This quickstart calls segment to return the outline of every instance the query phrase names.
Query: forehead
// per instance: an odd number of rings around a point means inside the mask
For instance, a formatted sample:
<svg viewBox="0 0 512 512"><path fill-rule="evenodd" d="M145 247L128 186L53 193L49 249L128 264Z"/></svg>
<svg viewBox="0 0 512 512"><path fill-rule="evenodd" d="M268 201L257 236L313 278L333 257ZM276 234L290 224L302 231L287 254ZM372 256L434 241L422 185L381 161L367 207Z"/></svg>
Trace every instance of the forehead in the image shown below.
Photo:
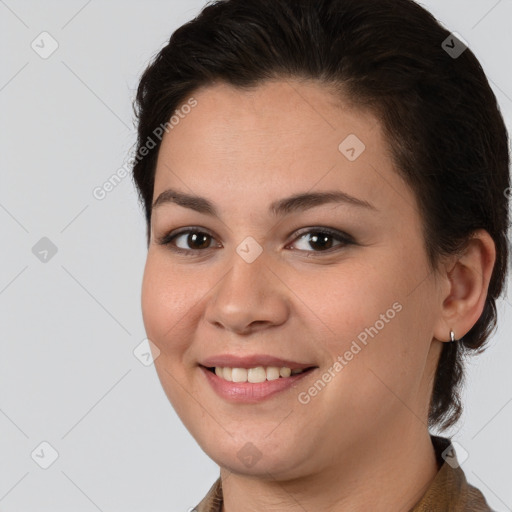
<svg viewBox="0 0 512 512"><path fill-rule="evenodd" d="M340 136L346 132L357 133L363 136L368 129L372 129L378 122L374 116L354 107L336 95L326 86L313 81L301 82L285 80L265 82L249 89L236 88L224 83L220 83L202 88L193 94L198 105L180 122L180 126L173 129L168 138L180 132L180 138L201 140L203 146L208 145L210 151L214 149L228 153L260 144L267 148L280 147L284 150L290 146L296 148L301 144L323 143L324 148L330 145L332 150L337 150ZM229 147L226 143L230 141L234 142Z"/></svg>
<svg viewBox="0 0 512 512"><path fill-rule="evenodd" d="M370 202L393 205L397 194L407 195L409 201L414 201L408 188L395 171L387 142L383 137L379 120L371 114L356 108L319 83L284 80L267 82L249 90L240 89L221 83L197 90L191 95L197 103L163 138L159 152L155 182L154 197L168 186L193 190L198 194L213 197L225 196L228 189L233 191L233 201L242 194L249 203L253 194L262 189L267 190L269 201L287 193L302 192L315 188L337 188L353 195L361 194Z"/></svg>

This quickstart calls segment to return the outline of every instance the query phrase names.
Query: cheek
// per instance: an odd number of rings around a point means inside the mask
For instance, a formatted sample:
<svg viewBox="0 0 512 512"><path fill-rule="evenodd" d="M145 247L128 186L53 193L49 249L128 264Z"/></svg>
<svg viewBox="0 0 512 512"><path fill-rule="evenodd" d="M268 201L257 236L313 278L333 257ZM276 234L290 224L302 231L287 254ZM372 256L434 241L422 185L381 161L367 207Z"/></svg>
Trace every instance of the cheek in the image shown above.
<svg viewBox="0 0 512 512"><path fill-rule="evenodd" d="M202 291L190 285L192 281L176 272L165 259L155 254L149 253L147 259L142 283L141 302L143 321L148 338L156 344L163 354L172 352L176 353L185 349L189 341L184 332L185 327L194 317L195 306L199 303Z"/></svg>
<svg viewBox="0 0 512 512"><path fill-rule="evenodd" d="M306 280L297 275L295 283L301 283L301 296L306 297L307 306L312 310L333 335L337 346L332 347L341 351L351 340L359 338L364 340L365 329L369 328L378 322L378 327L382 327L381 314L394 319L396 312L392 305L399 300L400 292L400 287L397 281L391 284L384 266L377 267L369 264L358 263L354 260L336 268L326 269L315 278Z"/></svg>
<svg viewBox="0 0 512 512"><path fill-rule="evenodd" d="M428 303L428 283L411 293L418 281L418 276L424 277L427 271L420 253L416 257L403 251L390 250L383 253L379 259L346 265L346 269L339 269L337 274L327 275L318 281L309 283L308 288L303 290L303 295L308 297L308 303L329 330L331 334L326 342L326 348L333 362L341 359L343 379L338 379L339 384L346 379L361 381L361 391L365 390L368 395L380 395L379 389L385 393L389 393L378 379L383 379L394 390L405 384L416 382L420 377L430 341L429 327L432 321ZM410 258L414 263L405 264Z"/></svg>

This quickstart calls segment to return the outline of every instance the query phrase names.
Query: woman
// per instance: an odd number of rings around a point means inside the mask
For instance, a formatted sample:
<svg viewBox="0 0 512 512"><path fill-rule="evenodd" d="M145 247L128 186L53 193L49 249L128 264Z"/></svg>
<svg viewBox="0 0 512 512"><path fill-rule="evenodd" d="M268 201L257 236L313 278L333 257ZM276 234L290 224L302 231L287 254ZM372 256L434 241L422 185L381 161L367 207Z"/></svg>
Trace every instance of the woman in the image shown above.
<svg viewBox="0 0 512 512"><path fill-rule="evenodd" d="M421 7L410 0L226 0L207 5L198 17L178 29L142 75L137 96L138 150L133 172L147 220L148 252L142 290L142 313L160 381L173 407L204 451L220 466L220 476L196 511L427 511L491 510L479 490L468 484L449 439L429 434L429 427L445 428L458 422L462 408L459 395L463 375L462 356L482 349L496 323L495 301L502 291L507 267L509 160L506 130L493 93L474 54Z"/></svg>

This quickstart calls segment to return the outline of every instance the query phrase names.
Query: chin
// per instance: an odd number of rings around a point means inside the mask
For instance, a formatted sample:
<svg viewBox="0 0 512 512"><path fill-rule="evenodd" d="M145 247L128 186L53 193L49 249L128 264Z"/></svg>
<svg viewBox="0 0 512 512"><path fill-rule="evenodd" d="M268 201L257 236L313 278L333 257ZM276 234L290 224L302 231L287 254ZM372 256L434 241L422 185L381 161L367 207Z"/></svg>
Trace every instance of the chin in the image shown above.
<svg viewBox="0 0 512 512"><path fill-rule="evenodd" d="M259 436L255 435L250 437L254 440L249 440L249 436L245 435L238 438L232 438L226 433L224 442L210 439L206 441L196 438L203 451L219 466L233 473L265 478L274 478L287 479L301 476L301 472L304 468L304 462L309 459L297 453L297 444L288 439L288 444L284 439L274 440L265 439L271 429L266 431Z"/></svg>

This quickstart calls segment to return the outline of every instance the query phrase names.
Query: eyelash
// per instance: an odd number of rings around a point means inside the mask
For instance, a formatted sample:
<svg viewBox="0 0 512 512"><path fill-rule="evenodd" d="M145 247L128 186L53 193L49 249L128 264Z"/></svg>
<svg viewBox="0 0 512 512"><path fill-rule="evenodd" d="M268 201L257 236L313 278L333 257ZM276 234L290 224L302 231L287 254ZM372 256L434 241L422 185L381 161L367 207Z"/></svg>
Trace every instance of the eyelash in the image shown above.
<svg viewBox="0 0 512 512"><path fill-rule="evenodd" d="M300 252L312 253L312 255L331 254L348 245L355 245L355 242L351 236L340 231L318 226L297 232L295 237L292 243L302 239L306 234L324 234L329 236L342 243L323 251L311 251L297 250ZM175 246L173 242L177 238L182 235L194 233L208 236L214 239L213 235L198 227L189 227L177 232L171 232L156 240L158 244L167 246L173 252L187 256L197 256L202 252L216 248L214 247L208 247L204 249L183 249Z"/></svg>

